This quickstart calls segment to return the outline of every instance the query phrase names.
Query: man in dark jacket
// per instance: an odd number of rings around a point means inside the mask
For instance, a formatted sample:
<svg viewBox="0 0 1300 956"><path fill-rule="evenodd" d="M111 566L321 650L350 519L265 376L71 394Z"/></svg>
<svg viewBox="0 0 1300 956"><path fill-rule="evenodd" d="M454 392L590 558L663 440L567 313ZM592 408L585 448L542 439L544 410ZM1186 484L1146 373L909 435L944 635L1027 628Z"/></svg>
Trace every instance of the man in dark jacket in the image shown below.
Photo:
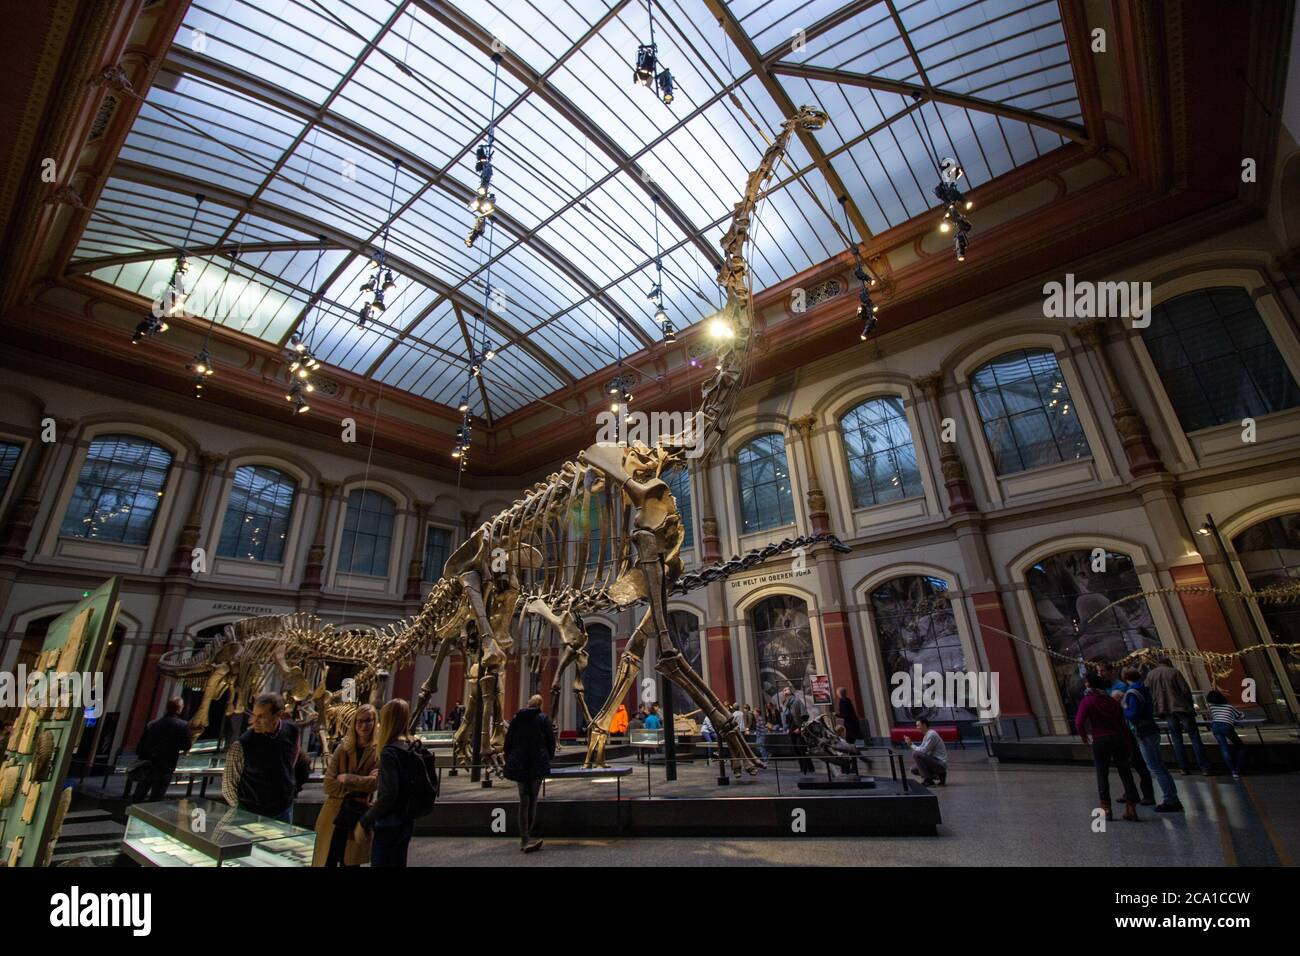
<svg viewBox="0 0 1300 956"><path fill-rule="evenodd" d="M295 772L299 748L299 729L293 721L283 718L283 701L277 693L263 693L256 698L252 711L251 726L228 748L222 783L222 795L230 805L285 822L291 822L296 783Z"/></svg>
<svg viewBox="0 0 1300 956"><path fill-rule="evenodd" d="M184 704L182 697L174 697L167 702L165 714L147 725L136 748L137 758L148 762L147 772L138 781L133 800L159 801L164 799L180 755L189 751L191 746L191 736L188 723L180 717Z"/></svg>
<svg viewBox="0 0 1300 956"><path fill-rule="evenodd" d="M535 693L529 700L527 707L518 711L509 723L505 741L505 777L517 783L519 795L519 826L522 852L529 853L540 849L544 841L530 837L536 822L541 783L550 771L550 762L556 750L556 736L552 722L541 712L542 696Z"/></svg>
<svg viewBox="0 0 1300 956"><path fill-rule="evenodd" d="M1167 656L1158 660L1157 666L1146 675L1145 684L1151 695L1155 715L1167 721L1169 734L1175 758L1182 773L1186 775L1190 773L1184 747L1184 730L1188 731L1201 772L1207 776L1211 774L1207 755L1196 724L1195 713L1190 686L1182 673L1175 669Z"/></svg>
<svg viewBox="0 0 1300 956"><path fill-rule="evenodd" d="M849 743L855 743L860 740L865 741L865 736L857 715L852 701L849 697L847 688L841 687L838 691L837 715L844 724L845 738Z"/></svg>

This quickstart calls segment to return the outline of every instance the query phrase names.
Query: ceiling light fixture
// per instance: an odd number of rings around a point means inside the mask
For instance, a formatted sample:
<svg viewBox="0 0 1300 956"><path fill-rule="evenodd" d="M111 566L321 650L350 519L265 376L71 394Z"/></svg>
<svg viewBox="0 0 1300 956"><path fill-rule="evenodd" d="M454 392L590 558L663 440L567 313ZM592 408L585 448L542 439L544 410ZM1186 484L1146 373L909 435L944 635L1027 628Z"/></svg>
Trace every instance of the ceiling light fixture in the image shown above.
<svg viewBox="0 0 1300 956"><path fill-rule="evenodd" d="M859 338L865 341L877 327L877 317L880 307L875 303L870 290L879 286L879 280L868 268L862 257L861 244L850 239L850 250L854 257L855 263L853 274L860 284L859 299L856 315L863 324ZM839 199L845 218L846 238L850 236L852 231L852 224L847 211L848 195L842 195Z"/></svg>
<svg viewBox="0 0 1300 956"><path fill-rule="evenodd" d="M474 169L479 177L479 183L468 205L469 210L474 214L475 220L466 239L466 247L471 249L486 230L486 223L496 211L496 194L490 189L494 170L496 109L499 72L502 56L499 52L492 55L494 71L491 113L485 142L476 147Z"/></svg>
<svg viewBox="0 0 1300 956"><path fill-rule="evenodd" d="M400 159L394 159L394 168L388 212L381 238L381 248L370 260L367 268L372 274L359 288L359 292L370 296L358 309L358 326L364 328L367 322L384 312L386 308L385 296L396 286L395 277L386 260L386 248L389 232L387 225L392 219L392 212L395 196L396 181L401 164Z"/></svg>
<svg viewBox="0 0 1300 956"><path fill-rule="evenodd" d="M646 44L639 44L634 62L633 79L634 85L652 88L665 105L671 105L675 96L675 84L670 70L666 67L662 68L658 60L654 29L653 0L647 0L647 8L649 20L650 42Z"/></svg>
<svg viewBox="0 0 1300 956"><path fill-rule="evenodd" d="M287 400L294 401L296 395L301 400L301 393L315 391L309 373L319 368L321 363L315 355L312 345L320 320L319 295L317 291L317 275L327 240L323 235L319 237L321 245L312 268L310 287L313 291L312 298L308 302L299 326L290 337L288 344L290 362L288 368L291 381L291 393L286 395ZM295 402L294 414L304 413L309 409L304 401ZM316 314L309 333L303 333L314 307Z"/></svg>
<svg viewBox="0 0 1300 956"><path fill-rule="evenodd" d="M141 340L169 331L168 317L183 314L185 301L189 294L186 278L191 269L188 253L189 242L201 205L206 200L203 194L195 193L196 205L173 267L173 271L161 300L155 300L150 312L138 323L132 334L131 343L137 345Z"/></svg>

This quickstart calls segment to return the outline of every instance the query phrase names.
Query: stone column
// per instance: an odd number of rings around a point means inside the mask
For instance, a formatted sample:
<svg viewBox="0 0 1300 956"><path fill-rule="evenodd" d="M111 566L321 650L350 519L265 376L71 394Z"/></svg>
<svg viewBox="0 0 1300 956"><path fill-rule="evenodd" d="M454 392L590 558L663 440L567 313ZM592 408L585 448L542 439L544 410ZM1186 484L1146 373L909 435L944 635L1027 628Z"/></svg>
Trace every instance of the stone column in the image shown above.
<svg viewBox="0 0 1300 956"><path fill-rule="evenodd" d="M302 583L300 590L318 592L322 589L323 572L325 556L325 535L332 501L339 488L339 482L321 480L319 484L321 501L321 506L312 543L309 550Z"/></svg>
<svg viewBox="0 0 1300 956"><path fill-rule="evenodd" d="M940 463L945 485L948 492L950 513L956 514L976 512L978 508L967 479L964 466L955 442L943 442L942 437L943 431L941 409L939 400L942 389L943 374L940 370L913 380L913 385L925 396L925 404L928 409L927 422L932 432L939 437Z"/></svg>
<svg viewBox="0 0 1300 956"><path fill-rule="evenodd" d="M698 473L700 479L697 485L699 493L699 509L701 517L702 538L700 552L700 561L704 564L717 563L721 558L718 525L712 502L711 476L707 458L701 465Z"/></svg>
<svg viewBox="0 0 1300 956"><path fill-rule="evenodd" d="M406 589L404 597L406 601L420 601L424 559L423 541L427 532L427 520L431 506L431 502L417 501L415 507L416 532L413 537Z"/></svg>
<svg viewBox="0 0 1300 956"><path fill-rule="evenodd" d="M826 533L830 531L829 517L826 508L825 496L820 486L812 440L816 430L817 420L815 415L810 414L790 421L792 432L801 439L807 464L807 490L806 495L810 527L813 534Z"/></svg>
<svg viewBox="0 0 1300 956"><path fill-rule="evenodd" d="M65 418L55 418L55 440L51 442L39 441L39 431L36 439L29 447L36 449L37 458L35 466L30 469L28 479L10 509L0 536L0 557L20 560L25 556L28 542L55 457L57 447L68 439L77 423L75 419Z"/></svg>
<svg viewBox="0 0 1300 956"><path fill-rule="evenodd" d="M167 576L188 576L192 574L192 553L200 538L203 508L208 498L213 479L225 458L223 454L200 451L197 457L200 465L199 475L189 513L179 534L170 564L167 570Z"/></svg>
<svg viewBox="0 0 1300 956"><path fill-rule="evenodd" d="M1094 319L1072 326L1073 331L1095 355L1109 393L1113 409L1112 417L1116 430L1120 436L1131 472L1136 477L1162 473L1166 470L1150 438L1146 422L1139 411L1132 406L1120 383L1105 349L1107 330L1107 319Z"/></svg>

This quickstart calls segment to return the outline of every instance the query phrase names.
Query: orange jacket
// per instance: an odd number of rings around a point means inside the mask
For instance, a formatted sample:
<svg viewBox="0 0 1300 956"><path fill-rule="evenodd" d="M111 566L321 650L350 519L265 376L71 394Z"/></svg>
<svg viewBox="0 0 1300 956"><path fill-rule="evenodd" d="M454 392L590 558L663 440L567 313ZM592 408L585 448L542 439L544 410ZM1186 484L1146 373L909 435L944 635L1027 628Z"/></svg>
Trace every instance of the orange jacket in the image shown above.
<svg viewBox="0 0 1300 956"><path fill-rule="evenodd" d="M629 719L627 710L625 704L620 704L613 717L610 728L611 734L623 734L627 732L629 724Z"/></svg>

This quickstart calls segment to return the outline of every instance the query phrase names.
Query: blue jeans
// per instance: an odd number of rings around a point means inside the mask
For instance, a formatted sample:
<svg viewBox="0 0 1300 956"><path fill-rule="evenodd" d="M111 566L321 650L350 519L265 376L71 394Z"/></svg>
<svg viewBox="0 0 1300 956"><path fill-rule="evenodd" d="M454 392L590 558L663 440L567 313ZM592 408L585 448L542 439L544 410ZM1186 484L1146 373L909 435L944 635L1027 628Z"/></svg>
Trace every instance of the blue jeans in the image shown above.
<svg viewBox="0 0 1300 956"><path fill-rule="evenodd" d="M1178 804L1180 800L1172 777L1163 765L1160 754L1161 735L1158 732L1144 736L1138 736L1137 741L1140 752L1148 768L1160 787L1163 803Z"/></svg>
<svg viewBox="0 0 1300 956"><path fill-rule="evenodd" d="M413 821L401 824L374 827L371 851L371 867L406 867L408 850L413 831Z"/></svg>
<svg viewBox="0 0 1300 956"><path fill-rule="evenodd" d="M1230 771L1236 776L1240 776L1245 754L1245 747L1232 724L1225 722L1216 722L1211 723L1211 730L1219 744L1224 761Z"/></svg>
<svg viewBox="0 0 1300 956"><path fill-rule="evenodd" d="M1188 768L1183 739L1184 727L1188 731L1198 764L1204 773L1209 773L1208 757L1193 716L1189 714L1170 713L1164 716L1167 722L1175 758L1181 771L1187 772Z"/></svg>

